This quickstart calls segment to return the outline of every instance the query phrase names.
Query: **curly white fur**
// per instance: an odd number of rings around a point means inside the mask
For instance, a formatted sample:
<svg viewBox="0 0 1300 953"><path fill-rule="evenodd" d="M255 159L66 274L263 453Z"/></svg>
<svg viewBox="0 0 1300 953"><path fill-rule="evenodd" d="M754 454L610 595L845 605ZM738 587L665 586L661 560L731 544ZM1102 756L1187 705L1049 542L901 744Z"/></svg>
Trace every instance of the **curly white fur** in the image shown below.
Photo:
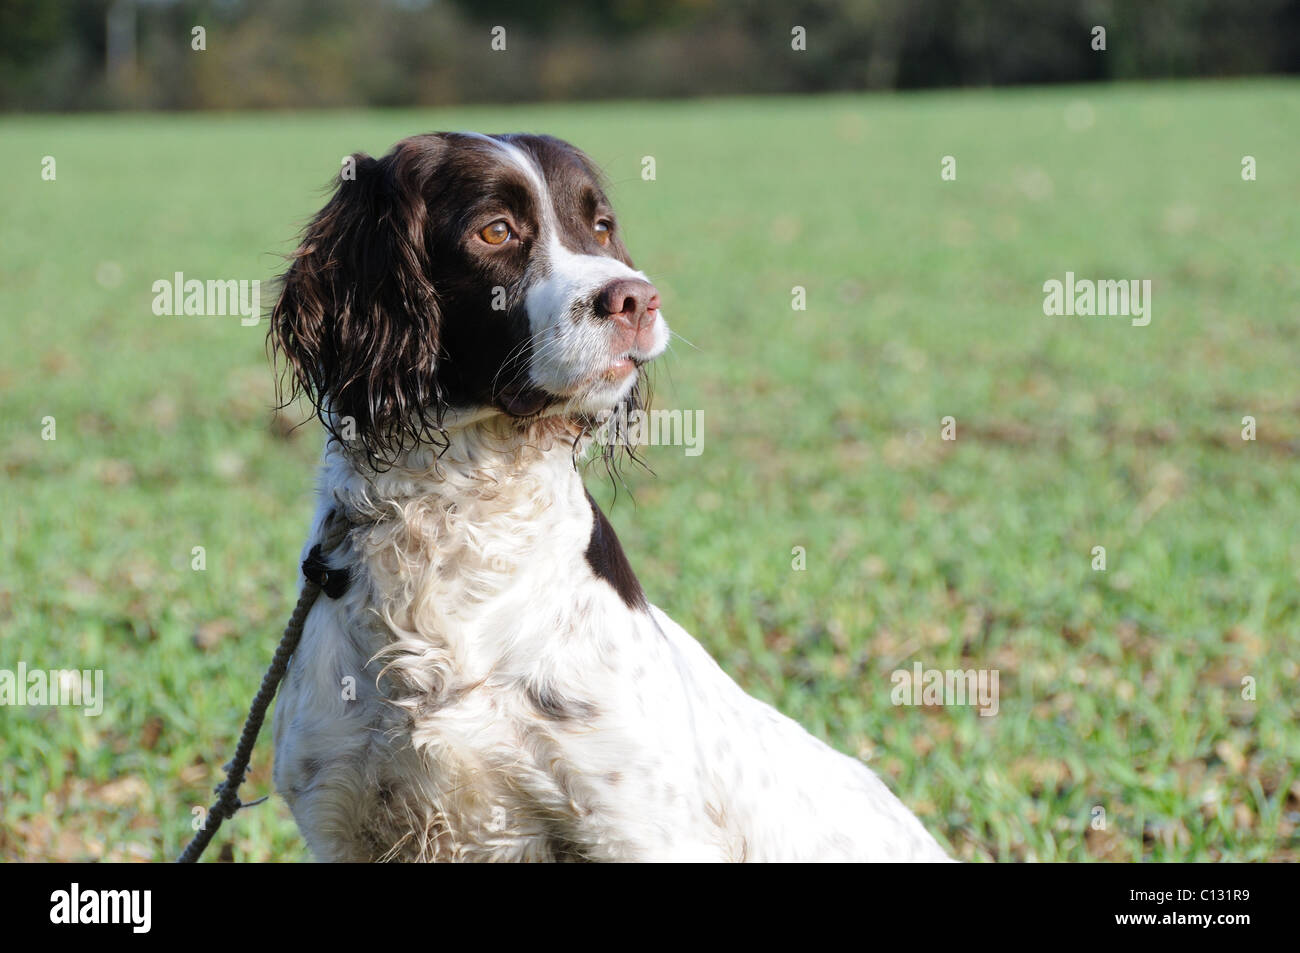
<svg viewBox="0 0 1300 953"><path fill-rule="evenodd" d="M935 840L865 765L827 747L789 719L740 690L693 638L656 608L631 608L585 561L594 518L574 461L573 435L556 426L522 435L500 417L454 430L450 449L440 458L421 450L383 474L360 467L332 442L325 455L314 538L329 510L342 505L361 522L329 562L352 567L352 585L338 601L322 597L311 613L275 712L276 779L315 855L322 860L946 860Z"/></svg>

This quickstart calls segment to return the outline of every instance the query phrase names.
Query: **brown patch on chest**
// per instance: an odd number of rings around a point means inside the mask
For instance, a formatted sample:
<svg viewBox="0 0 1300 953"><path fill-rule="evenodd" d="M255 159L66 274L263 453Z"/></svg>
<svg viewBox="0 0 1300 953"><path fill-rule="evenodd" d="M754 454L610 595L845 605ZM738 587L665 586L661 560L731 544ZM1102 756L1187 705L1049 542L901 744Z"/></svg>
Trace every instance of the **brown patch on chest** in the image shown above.
<svg viewBox="0 0 1300 953"><path fill-rule="evenodd" d="M611 585L630 609L648 610L648 603L644 591L631 566L611 525L591 495L586 493L593 515L593 526L585 557L594 574Z"/></svg>

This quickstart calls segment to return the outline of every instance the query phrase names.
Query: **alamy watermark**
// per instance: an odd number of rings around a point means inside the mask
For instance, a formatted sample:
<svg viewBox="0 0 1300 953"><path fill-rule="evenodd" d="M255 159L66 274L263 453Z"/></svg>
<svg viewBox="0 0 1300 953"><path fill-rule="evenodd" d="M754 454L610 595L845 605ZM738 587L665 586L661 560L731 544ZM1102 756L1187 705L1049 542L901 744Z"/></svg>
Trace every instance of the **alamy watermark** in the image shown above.
<svg viewBox="0 0 1300 953"><path fill-rule="evenodd" d="M158 316L218 316L239 315L243 326L256 326L260 319L260 280L212 279L205 281L197 279L186 279L182 272L175 272L172 279L159 279L153 282L152 289L155 295L152 305L153 313Z"/></svg>
<svg viewBox="0 0 1300 953"><path fill-rule="evenodd" d="M1131 316L1131 326L1145 327L1151 323L1151 279L1104 280L1076 279L1074 272L1068 271L1064 282L1051 278L1043 284L1044 299L1043 310L1045 315L1114 316Z"/></svg>
<svg viewBox="0 0 1300 953"><path fill-rule="evenodd" d="M72 882L69 890L56 890L50 894L51 909L49 915L50 923L58 925L129 925L136 934L150 932L152 891L148 889L116 890L81 889L79 882Z"/></svg>
<svg viewBox="0 0 1300 953"><path fill-rule="evenodd" d="M97 716L103 713L103 670L56 670L28 669L26 662L19 662L16 670L0 669L0 706L62 706L81 707L85 716Z"/></svg>
<svg viewBox="0 0 1300 953"><path fill-rule="evenodd" d="M891 703L898 706L976 706L982 717L995 717L999 710L999 670L948 670L926 669L917 661L911 670L899 669L891 673Z"/></svg>
<svg viewBox="0 0 1300 953"><path fill-rule="evenodd" d="M620 406L597 429L595 435L600 442L610 444L626 444L632 446L682 446L687 457L699 456L703 452L704 440L703 410L664 409L627 411L626 407Z"/></svg>

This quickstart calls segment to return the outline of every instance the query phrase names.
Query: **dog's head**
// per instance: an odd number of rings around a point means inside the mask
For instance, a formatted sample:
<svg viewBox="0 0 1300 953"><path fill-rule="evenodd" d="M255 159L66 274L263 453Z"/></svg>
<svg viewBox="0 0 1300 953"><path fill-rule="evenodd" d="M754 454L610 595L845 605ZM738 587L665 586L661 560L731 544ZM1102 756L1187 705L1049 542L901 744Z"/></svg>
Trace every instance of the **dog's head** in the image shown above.
<svg viewBox="0 0 1300 953"><path fill-rule="evenodd" d="M294 388L306 394L333 435L378 461L390 461L407 448L445 439L445 428L499 414L523 424L556 416L585 426L618 405L636 403L640 366L662 353L668 336L655 287L633 267L595 165L578 149L554 138L525 135L488 136L446 133L407 138L380 160L358 153L345 165L334 195L309 226L284 278L269 330L272 346L286 357Z"/></svg>

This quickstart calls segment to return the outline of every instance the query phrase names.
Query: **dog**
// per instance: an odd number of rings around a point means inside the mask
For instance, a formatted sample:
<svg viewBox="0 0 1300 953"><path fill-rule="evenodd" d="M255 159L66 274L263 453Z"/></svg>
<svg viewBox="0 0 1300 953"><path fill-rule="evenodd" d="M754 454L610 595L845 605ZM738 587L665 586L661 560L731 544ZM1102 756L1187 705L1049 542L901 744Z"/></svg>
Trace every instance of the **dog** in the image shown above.
<svg viewBox="0 0 1300 953"><path fill-rule="evenodd" d="M585 489L578 465L596 429L616 411L640 406L644 365L664 352L669 334L654 284L633 265L595 164L574 146L546 136L443 133L408 137L379 160L359 153L292 255L270 318L269 345L285 373L286 403L304 394L327 431L318 507L305 555L337 519L345 522L340 544L322 559L336 584L312 606L276 705L274 779L316 859L327 861L941 861L949 858L923 826L864 764L834 750L740 688L689 634L649 602L609 522Z"/></svg>

